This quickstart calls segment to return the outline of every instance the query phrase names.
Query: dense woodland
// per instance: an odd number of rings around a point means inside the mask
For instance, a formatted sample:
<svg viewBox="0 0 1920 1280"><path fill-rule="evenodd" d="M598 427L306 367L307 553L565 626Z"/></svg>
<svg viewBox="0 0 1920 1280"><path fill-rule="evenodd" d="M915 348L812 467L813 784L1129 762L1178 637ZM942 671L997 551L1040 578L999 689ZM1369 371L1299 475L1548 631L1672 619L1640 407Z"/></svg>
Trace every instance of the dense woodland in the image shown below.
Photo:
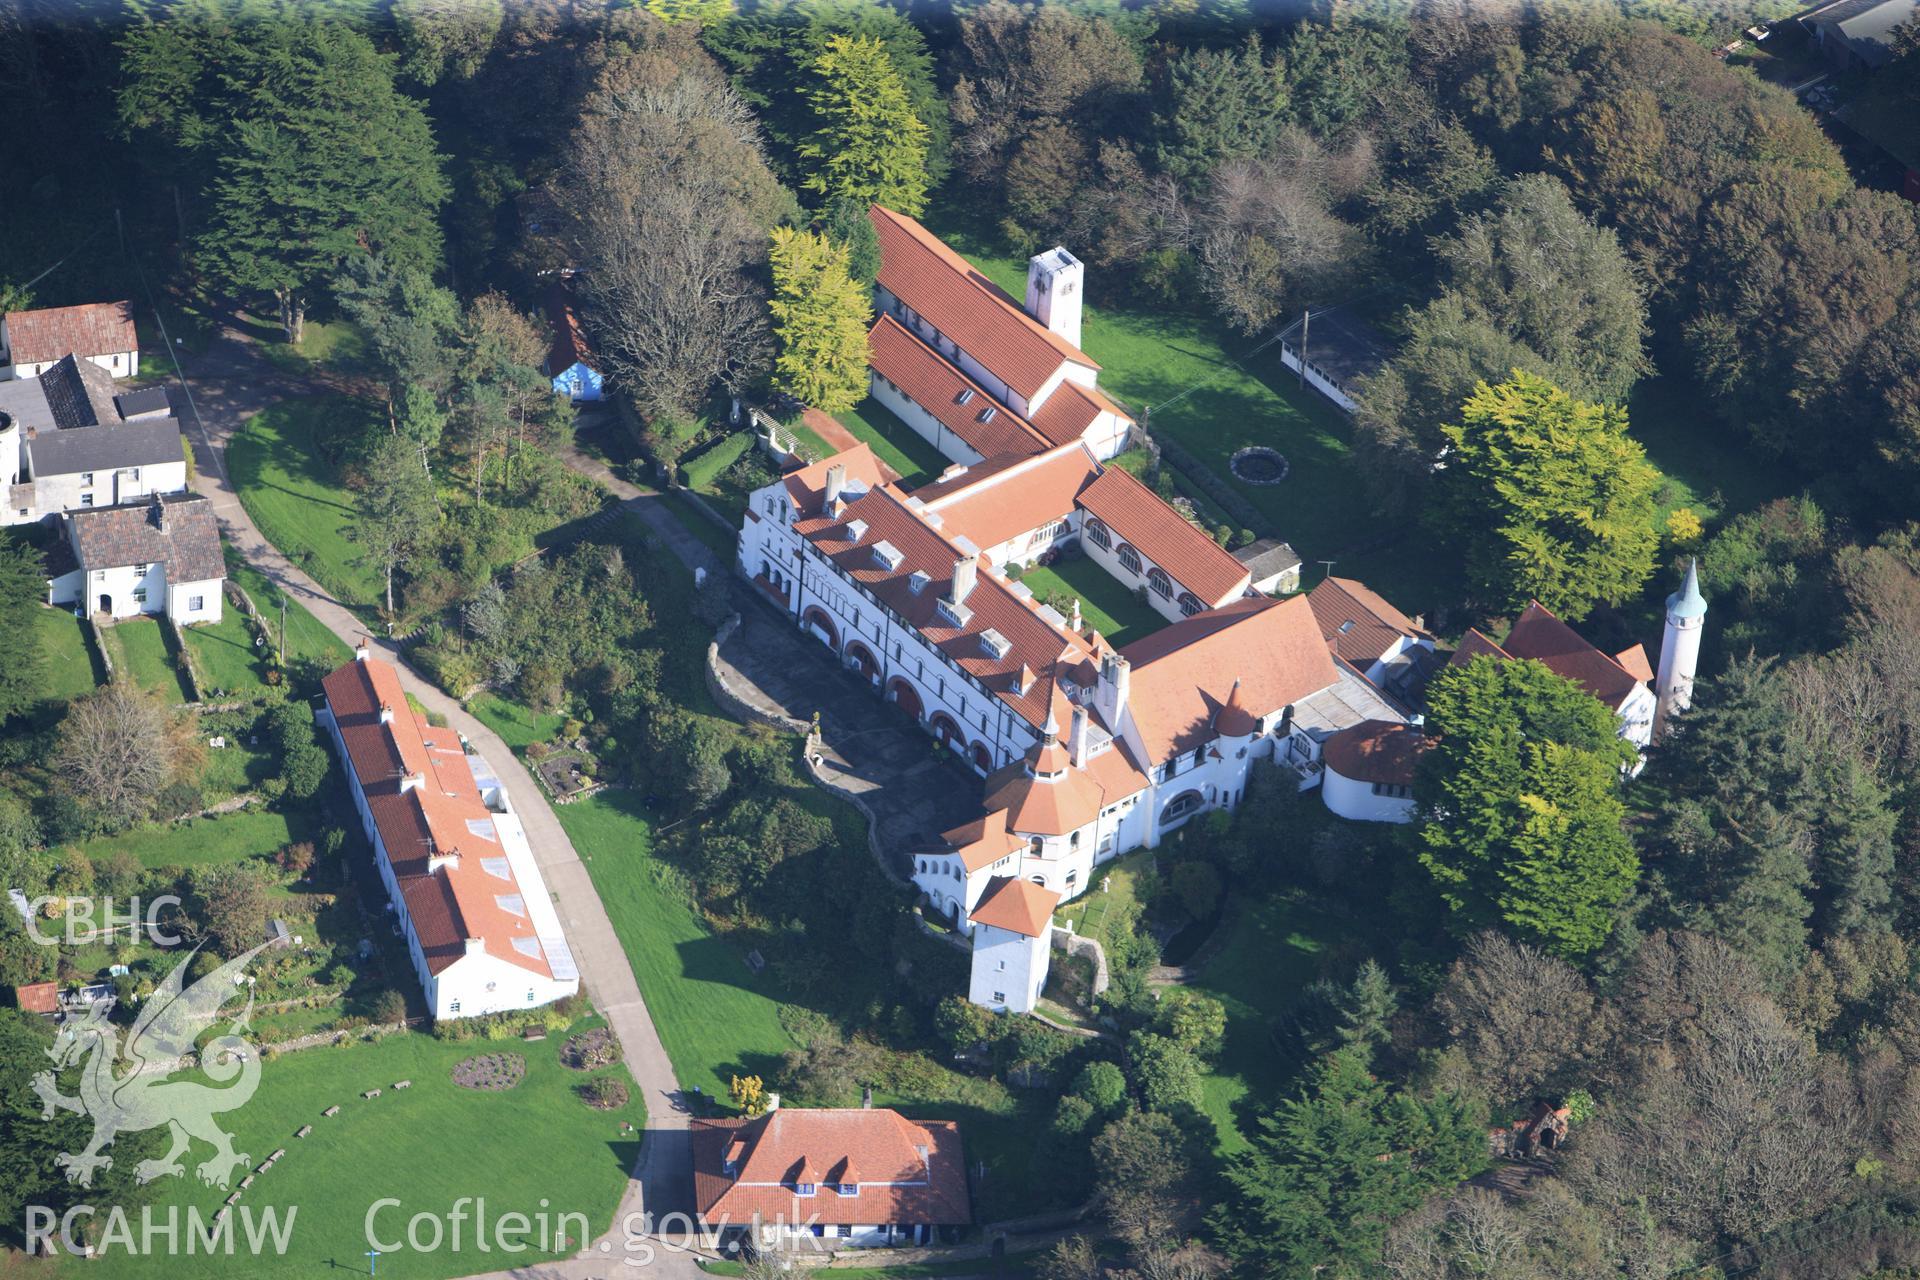
<svg viewBox="0 0 1920 1280"><path fill-rule="evenodd" d="M352 320L367 340L357 391L375 410L315 438L355 500L355 537L383 619L423 626L415 661L452 691L486 686L539 711L560 710L685 830L663 843L708 919L754 944L819 1014L769 1073L796 1101L843 1104L938 1054L1059 1095L1040 1147L1057 1201L1096 1196L1100 1212L1044 1264L1052 1276L1535 1278L1912 1275L1919 1267L1920 931L1920 663L1920 213L1868 184L1796 98L1712 49L1785 5L1394 3L729 4L729 0L64 3L0 0L0 86L9 195L0 205L0 298L9 309L146 290L193 315L249 308L298 346L312 321ZM733 395L779 392L835 412L862 396L875 200L1024 254L1061 241L1089 262L1093 306L1193 316L1248 353L1304 308L1352 305L1400 344L1363 390L1348 442L1378 518L1417 532L1451 568L1424 606L1453 635L1539 599L1605 643L1641 628L1689 555L1713 608L1697 705L1630 785L1609 713L1540 665L1478 662L1439 675L1430 691L1417 823L1393 831L1340 825L1276 784L1178 836L1142 915L1109 926L1108 1039L1075 1042L947 998L958 978L868 863L862 840L813 808L788 745L696 715L697 657L726 600L694 597L642 545L602 539L529 561L534 532L592 513L598 498L560 460L571 430L541 378L543 271L569 262L647 469L672 467ZM1358 923L1283 1017L1232 1033L1220 1000L1148 982L1171 932L1280 899L1330 905ZM1765 468L1769 499L1744 510L1674 504L1624 408L1654 378L1685 402L1692 448ZM50 881L49 846L140 819L68 776L0 795L0 866ZM1285 1083L1237 1103L1227 1144L1201 1108L1202 1080L1229 1033L1255 1037ZM86 733L88 706L48 719L29 662L0 665L11 761ZM1496 1161L1487 1132L1564 1107L1571 1138L1549 1161ZM1920 117L1920 26L1867 91ZM0 563L5 608L33 609L35 570L25 551ZM857 949L826 982L819 937ZM834 894L875 878L849 921ZM526 235L531 201L563 229Z"/></svg>

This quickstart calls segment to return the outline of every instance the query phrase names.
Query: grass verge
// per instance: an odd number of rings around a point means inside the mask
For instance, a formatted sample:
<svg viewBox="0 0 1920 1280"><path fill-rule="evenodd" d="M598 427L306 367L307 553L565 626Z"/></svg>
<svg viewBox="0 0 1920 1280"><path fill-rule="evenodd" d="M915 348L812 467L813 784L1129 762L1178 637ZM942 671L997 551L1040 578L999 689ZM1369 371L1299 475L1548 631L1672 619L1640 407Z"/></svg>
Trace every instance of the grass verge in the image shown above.
<svg viewBox="0 0 1920 1280"><path fill-rule="evenodd" d="M362 551L349 537L356 518L354 503L335 466L324 460L338 451L342 439L358 439L371 411L370 406L347 397L335 395L288 400L253 416L230 441L226 456L230 475L245 508L262 534L328 591L349 605L371 605L383 596L379 576L362 561Z"/></svg>

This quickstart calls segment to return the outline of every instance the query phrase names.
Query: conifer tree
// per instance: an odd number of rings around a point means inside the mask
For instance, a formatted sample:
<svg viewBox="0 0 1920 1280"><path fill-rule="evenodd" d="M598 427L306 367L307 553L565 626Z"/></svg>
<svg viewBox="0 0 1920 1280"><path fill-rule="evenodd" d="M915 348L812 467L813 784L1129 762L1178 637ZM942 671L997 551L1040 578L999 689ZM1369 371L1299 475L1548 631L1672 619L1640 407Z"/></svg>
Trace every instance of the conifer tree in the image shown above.
<svg viewBox="0 0 1920 1280"><path fill-rule="evenodd" d="M1435 524L1461 554L1471 587L1490 605L1518 610L1535 599L1565 619L1579 620L1598 602L1619 603L1638 591L1651 573L1659 539L1654 520L1659 473L1646 461L1642 447L1628 436L1625 410L1578 401L1546 380L1517 369L1500 385L1479 384L1455 423L1441 428L1449 443Z"/></svg>
<svg viewBox="0 0 1920 1280"><path fill-rule="evenodd" d="M815 82L807 95L819 125L800 149L801 158L815 163L803 186L824 195L880 204L911 216L922 212L926 201L928 128L916 115L904 83L883 44L877 38L833 36L813 65Z"/></svg>
<svg viewBox="0 0 1920 1280"><path fill-rule="evenodd" d="M1889 804L1888 792L1865 763L1851 754L1827 763L1819 778L1820 797L1818 835L1823 934L1886 930L1889 925L1897 816Z"/></svg>
<svg viewBox="0 0 1920 1280"><path fill-rule="evenodd" d="M1386 971L1377 961L1370 958L1363 962L1340 1004L1340 1020L1335 1034L1343 1045L1359 1045L1371 1049L1385 1043L1389 1037L1389 1025L1397 1009L1397 997Z"/></svg>
<svg viewBox="0 0 1920 1280"><path fill-rule="evenodd" d="M772 232L771 264L774 292L770 305L779 348L774 371L776 386L806 403L831 414L854 407L866 394L868 385L866 329L870 311L868 292L850 275L848 250L818 233L781 227Z"/></svg>

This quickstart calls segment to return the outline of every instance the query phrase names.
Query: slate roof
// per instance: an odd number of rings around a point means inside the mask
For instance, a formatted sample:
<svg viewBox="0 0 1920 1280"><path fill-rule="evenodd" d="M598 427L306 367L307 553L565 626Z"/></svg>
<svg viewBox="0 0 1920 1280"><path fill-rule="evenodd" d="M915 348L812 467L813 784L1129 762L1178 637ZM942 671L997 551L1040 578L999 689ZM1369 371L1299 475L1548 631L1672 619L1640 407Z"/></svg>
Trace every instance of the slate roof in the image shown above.
<svg viewBox="0 0 1920 1280"><path fill-rule="evenodd" d="M35 479L88 472L109 472L121 468L163 464L182 461L184 445L179 422L171 417L60 431L42 431L26 442L30 471Z"/></svg>
<svg viewBox="0 0 1920 1280"><path fill-rule="evenodd" d="M162 385L154 385L113 396L113 403L122 419L130 419L145 414L160 411L170 411L170 402L166 388Z"/></svg>
<svg viewBox="0 0 1920 1280"><path fill-rule="evenodd" d="M560 940L541 939L525 908L526 898L547 892L543 884L523 884L514 876L457 734L425 723L408 703L394 666L371 656L348 662L324 678L323 690L388 858L429 970L437 975L465 956L467 939L479 938L490 956L544 976L566 978L576 971ZM420 778L419 786L403 786L407 774ZM450 859L436 869L432 864L435 855Z"/></svg>
<svg viewBox="0 0 1920 1280"><path fill-rule="evenodd" d="M170 584L224 579L225 571L218 526L211 503L203 496L187 494L150 499L108 507L82 509L67 513L73 546L81 569L90 571L146 563L163 564Z"/></svg>
<svg viewBox="0 0 1920 1280"><path fill-rule="evenodd" d="M1338 386L1350 389L1355 379L1375 372L1393 356L1393 344L1374 326L1341 308L1312 312L1306 334L1308 364L1316 367ZM1297 319L1280 334L1283 349L1298 354L1302 322Z"/></svg>
<svg viewBox="0 0 1920 1280"><path fill-rule="evenodd" d="M827 1225L909 1224L964 1225L973 1218L959 1125L951 1121L914 1121L885 1108L833 1109L780 1108L757 1118L695 1119L689 1125L696 1210L708 1224L748 1225L755 1219L804 1223L810 1218ZM844 1195L828 1183L857 1182L858 1194ZM794 1184L805 1181L816 1185L814 1195L798 1196ZM728 1154L735 1156L728 1173Z"/></svg>
<svg viewBox="0 0 1920 1280"><path fill-rule="evenodd" d="M11 364L42 363L73 352L83 357L137 351L137 341L133 311L130 300L59 308L51 308L7 313L5 317Z"/></svg>
<svg viewBox="0 0 1920 1280"><path fill-rule="evenodd" d="M120 415L114 404L115 394L113 380L107 372L88 360L68 354L44 371L36 380L48 404L54 425L63 430L83 427L112 424L120 420Z"/></svg>
<svg viewBox="0 0 1920 1280"><path fill-rule="evenodd" d="M1259 539L1230 553L1247 569L1252 581L1256 583L1267 580L1300 567L1302 560L1289 543L1276 538L1267 537Z"/></svg>
<svg viewBox="0 0 1920 1280"><path fill-rule="evenodd" d="M914 219L876 205L869 210L882 253L877 282L1006 383L1021 398L1029 401L1067 360L1096 370L1099 366L1090 357L1028 314L1021 305Z"/></svg>

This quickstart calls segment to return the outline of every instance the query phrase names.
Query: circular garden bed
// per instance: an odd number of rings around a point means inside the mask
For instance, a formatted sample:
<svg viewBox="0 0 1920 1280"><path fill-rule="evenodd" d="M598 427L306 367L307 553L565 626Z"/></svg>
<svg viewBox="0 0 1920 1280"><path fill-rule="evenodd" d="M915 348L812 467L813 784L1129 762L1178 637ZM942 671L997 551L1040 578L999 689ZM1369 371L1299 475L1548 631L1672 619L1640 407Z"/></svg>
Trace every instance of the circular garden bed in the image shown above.
<svg viewBox="0 0 1920 1280"><path fill-rule="evenodd" d="M576 1086L576 1093L586 1104L594 1109L608 1111L617 1110L627 1105L630 1099L630 1091L624 1082L610 1076L599 1076Z"/></svg>
<svg viewBox="0 0 1920 1280"><path fill-rule="evenodd" d="M1251 446L1240 449L1231 456L1229 467L1234 476L1245 483L1258 486L1276 485L1285 480L1290 472L1290 465L1286 457L1274 449L1262 446Z"/></svg>
<svg viewBox="0 0 1920 1280"><path fill-rule="evenodd" d="M452 1074L455 1083L464 1088L485 1091L504 1091L516 1087L525 1076L526 1062L521 1055L510 1053L489 1053L464 1059L453 1067Z"/></svg>
<svg viewBox="0 0 1920 1280"><path fill-rule="evenodd" d="M562 1064L572 1069L584 1071L606 1066L618 1060L620 1056L619 1047L608 1028L602 1027L571 1037L561 1049L560 1058Z"/></svg>

